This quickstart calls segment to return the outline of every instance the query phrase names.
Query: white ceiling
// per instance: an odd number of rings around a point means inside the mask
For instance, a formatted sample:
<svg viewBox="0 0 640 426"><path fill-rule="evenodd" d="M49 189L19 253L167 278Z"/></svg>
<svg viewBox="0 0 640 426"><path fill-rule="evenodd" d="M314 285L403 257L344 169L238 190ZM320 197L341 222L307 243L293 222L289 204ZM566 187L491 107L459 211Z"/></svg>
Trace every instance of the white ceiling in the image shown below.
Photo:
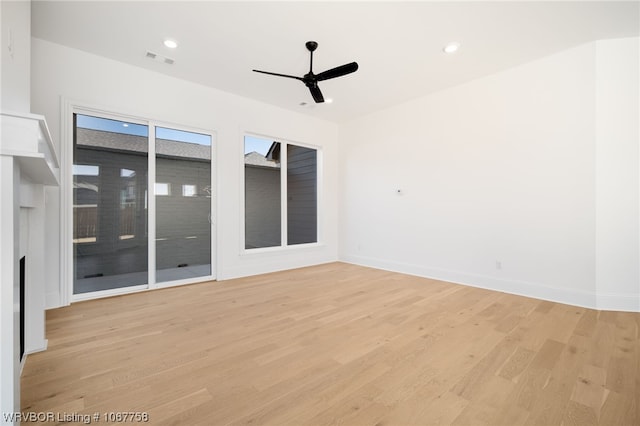
<svg viewBox="0 0 640 426"><path fill-rule="evenodd" d="M116 1L106 2L84 1L33 1L32 6L32 36L37 37L113 59L332 121L341 121L493 73L586 42L598 39L637 36L640 28L639 2L300 2L254 2ZM361 67L355 74L319 83L324 95L335 100L332 104L314 105L307 88L299 81L253 73L253 68L301 76L307 72L309 56L304 43L313 39L320 44L314 56L314 73L356 60ZM172 66L144 58L147 50L176 59ZM451 40L461 43L460 51L452 56L442 53L442 47ZM162 45L167 36L180 42L177 50L170 50ZM309 102L311 107L301 107L300 102Z"/></svg>

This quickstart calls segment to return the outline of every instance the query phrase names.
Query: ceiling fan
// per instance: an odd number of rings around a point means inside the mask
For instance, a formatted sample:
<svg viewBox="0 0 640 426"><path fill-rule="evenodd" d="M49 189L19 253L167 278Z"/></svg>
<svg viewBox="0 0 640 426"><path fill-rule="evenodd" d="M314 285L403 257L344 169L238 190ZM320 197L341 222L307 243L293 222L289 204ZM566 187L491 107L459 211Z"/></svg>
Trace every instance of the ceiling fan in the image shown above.
<svg viewBox="0 0 640 426"><path fill-rule="evenodd" d="M358 68L358 64L353 62L339 66L317 74L314 74L312 70L313 64L313 52L318 48L318 43L314 41L306 41L306 47L310 52L310 67L309 72L302 77L301 77L264 71L253 69L254 72L283 77L296 79L302 81L309 89L313 98L316 103L324 103L324 98L320 89L318 86L318 82L343 76L355 72Z"/></svg>

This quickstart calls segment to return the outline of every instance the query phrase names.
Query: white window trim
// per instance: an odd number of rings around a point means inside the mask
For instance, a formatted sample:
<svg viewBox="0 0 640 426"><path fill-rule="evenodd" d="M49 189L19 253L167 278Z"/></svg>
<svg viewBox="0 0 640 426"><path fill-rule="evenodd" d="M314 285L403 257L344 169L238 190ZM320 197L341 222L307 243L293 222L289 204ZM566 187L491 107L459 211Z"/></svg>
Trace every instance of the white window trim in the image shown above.
<svg viewBox="0 0 640 426"><path fill-rule="evenodd" d="M60 305L67 306L73 302L112 296L213 280L217 280L220 252L217 246L218 224L217 218L220 210L218 194L220 190L217 175L219 169L217 151L217 132L207 129L192 127L151 118L145 118L141 115L128 112L112 113L121 108L98 106L61 96L61 138L60 149L61 155L60 174L61 178L60 203L60 272L59 283ZM148 214L148 281L147 285L133 286L75 295L73 293L73 196L72 187L73 177L72 173L73 159L73 114L84 114L149 126L149 141L155 141L155 127L162 127L209 135L211 139L211 186L212 190L211 205L211 275L168 282L156 283L155 256L155 236L156 216ZM148 196L148 211L155 211L155 185L151 185L155 179L155 144L150 142L148 156L149 163L147 192Z"/></svg>
<svg viewBox="0 0 640 426"><path fill-rule="evenodd" d="M323 214L323 164L323 148L317 145L306 143L244 130L240 132L241 136L240 151L240 186L241 190L240 203L240 256L248 256L267 253L287 252L288 251L314 249L325 246L322 230ZM244 160L245 140L246 136L261 138L281 143L281 165L280 169L281 177L281 242L280 246L265 247L246 249L246 231L245 193L245 165ZM289 245L287 229L287 167L286 163L287 157L286 144L294 145L305 148L314 149L316 153L316 230L317 242L309 243Z"/></svg>

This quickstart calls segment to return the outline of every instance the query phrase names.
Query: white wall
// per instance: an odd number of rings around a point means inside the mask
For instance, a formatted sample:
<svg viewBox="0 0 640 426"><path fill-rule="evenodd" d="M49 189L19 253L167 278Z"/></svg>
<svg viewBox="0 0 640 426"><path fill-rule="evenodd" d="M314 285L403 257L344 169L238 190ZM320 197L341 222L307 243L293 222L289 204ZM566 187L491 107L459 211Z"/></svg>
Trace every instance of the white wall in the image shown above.
<svg viewBox="0 0 640 426"><path fill-rule="evenodd" d="M47 345L45 325L46 287L47 278L41 266L47 257L43 243L44 226L47 206L45 202L44 195L46 186L29 182L23 177L20 186L20 258L26 255L25 300L25 353L29 354L47 349Z"/></svg>
<svg viewBox="0 0 640 426"><path fill-rule="evenodd" d="M31 7L30 1L4 1L0 2L1 29L0 33L1 53L1 107L3 111L30 112L30 63L31 21L30 17Z"/></svg>
<svg viewBox="0 0 640 426"><path fill-rule="evenodd" d="M596 228L600 242L608 238L611 246L624 238L623 260L613 259L602 272L624 263L624 283L609 290L616 295L600 302L597 307L630 309L629 298L638 298L637 273L638 214L637 109L614 118L624 123L624 154L614 153L615 147L607 148L612 157L606 167L622 167L624 176L597 180L596 151L606 140L597 137L596 121L596 97L603 98L605 91L595 89L609 79L600 65L596 76L596 57L610 46L590 43L478 80L353 120L341 127L340 258L350 262L595 308L597 291L605 291L607 286L596 286L596 253ZM614 208L635 205L635 212L621 213L609 210L609 217L596 219L596 180L601 202L610 194L614 182L630 177L625 186L615 191L627 198ZM637 43L621 41L609 41L619 50L602 60L611 62L609 74L634 59L621 60L625 54L635 58L635 66L617 77L637 81ZM636 221L627 238L622 230L613 235L601 225L614 222L622 216L626 224ZM627 103L637 101L637 94L624 96L617 92L627 83L620 81L613 90ZM612 97L606 111L616 111L622 106ZM634 158L617 165L618 156L636 153Z"/></svg>
<svg viewBox="0 0 640 426"><path fill-rule="evenodd" d="M202 86L93 55L34 38L32 42L32 111L46 116L55 140L61 144L61 96L110 110L198 128L214 130L217 134L218 204L217 266L219 280L337 260L337 212L338 172L337 125ZM324 230L321 247L301 248L268 253L242 255L240 198L243 193L240 182L243 165L243 136L245 131L291 141L297 141L322 147L325 160L322 185L324 192L320 227ZM47 276L57 277L59 273L59 217L52 213L47 220L47 252L50 256L45 266ZM47 301L48 306L58 306L61 302L57 281L51 279ZM57 190L48 188L47 196L56 200L59 195Z"/></svg>
<svg viewBox="0 0 640 426"><path fill-rule="evenodd" d="M639 130L638 119L640 115L639 58L640 47L638 38L603 40L596 43L596 198L596 286L598 297L598 307L604 309L613 305L622 309L640 311L640 271L637 261L640 257L639 242L639 197L640 193L639 178Z"/></svg>

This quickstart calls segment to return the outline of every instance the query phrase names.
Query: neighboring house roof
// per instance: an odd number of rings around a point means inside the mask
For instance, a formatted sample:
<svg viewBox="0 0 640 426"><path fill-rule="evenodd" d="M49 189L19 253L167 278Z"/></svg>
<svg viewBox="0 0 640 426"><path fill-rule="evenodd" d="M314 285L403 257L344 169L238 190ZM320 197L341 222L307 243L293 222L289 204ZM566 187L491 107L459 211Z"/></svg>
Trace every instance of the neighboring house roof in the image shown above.
<svg viewBox="0 0 640 426"><path fill-rule="evenodd" d="M281 144L278 142L274 141L271 145L266 155L267 158L274 161L278 161L279 163L280 158L280 154Z"/></svg>
<svg viewBox="0 0 640 426"><path fill-rule="evenodd" d="M147 137L131 135L83 128L77 128L76 135L79 147L92 147L125 152L129 152L148 153L148 141ZM197 144L184 142L161 139L156 139L156 155L160 156L190 159L211 160L211 147Z"/></svg>
<svg viewBox="0 0 640 426"><path fill-rule="evenodd" d="M257 152L253 151L245 155L245 165L256 167L273 168L279 168L280 166L279 162L267 159L265 156Z"/></svg>
<svg viewBox="0 0 640 426"><path fill-rule="evenodd" d="M73 188L76 189L87 189L95 192L99 192L99 188L97 184L93 184L84 182L74 182L73 184Z"/></svg>

